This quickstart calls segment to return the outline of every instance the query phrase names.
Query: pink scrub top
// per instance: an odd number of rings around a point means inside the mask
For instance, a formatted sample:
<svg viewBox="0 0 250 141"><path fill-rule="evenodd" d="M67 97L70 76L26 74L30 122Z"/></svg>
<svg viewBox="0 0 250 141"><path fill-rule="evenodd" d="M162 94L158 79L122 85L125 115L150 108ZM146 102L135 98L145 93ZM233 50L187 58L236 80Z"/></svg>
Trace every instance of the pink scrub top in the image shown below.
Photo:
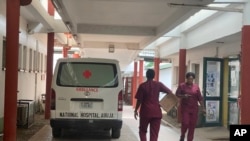
<svg viewBox="0 0 250 141"><path fill-rule="evenodd" d="M176 91L176 94L182 95L187 94L191 95L190 97L186 98L182 98L181 103L181 111L184 112L194 113L198 112L198 101L202 101L202 99L203 99L198 85L196 84L189 85L186 83L181 83L178 87Z"/></svg>
<svg viewBox="0 0 250 141"><path fill-rule="evenodd" d="M140 113L140 117L144 117L151 118L153 117L160 118L162 117L162 114L159 102L159 96L160 92L166 93L168 94L173 92L163 84L160 82L155 81L151 80L149 80L141 84L140 85L135 96L136 99L141 102Z"/></svg>

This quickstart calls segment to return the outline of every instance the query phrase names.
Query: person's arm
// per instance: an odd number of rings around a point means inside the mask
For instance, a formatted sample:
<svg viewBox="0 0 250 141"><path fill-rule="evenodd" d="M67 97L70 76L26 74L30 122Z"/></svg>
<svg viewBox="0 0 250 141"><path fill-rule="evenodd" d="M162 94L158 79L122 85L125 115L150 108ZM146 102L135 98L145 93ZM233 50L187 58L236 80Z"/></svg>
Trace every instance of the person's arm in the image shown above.
<svg viewBox="0 0 250 141"><path fill-rule="evenodd" d="M173 95L175 94L171 91L173 90L171 90L166 86L162 83L160 81L161 90L160 91L165 93L168 94Z"/></svg>
<svg viewBox="0 0 250 141"><path fill-rule="evenodd" d="M202 109L203 114L205 115L206 113L206 108L205 108L203 100L200 100L199 102Z"/></svg>
<svg viewBox="0 0 250 141"><path fill-rule="evenodd" d="M176 95L177 97L182 99L183 98L187 98L192 95L182 93L181 86L179 85L176 91Z"/></svg>
<svg viewBox="0 0 250 141"><path fill-rule="evenodd" d="M142 87L140 84L139 86L136 93L135 98L136 99L137 99L135 108L134 113L134 117L137 121L138 114L138 110L141 105L143 97Z"/></svg>
<svg viewBox="0 0 250 141"><path fill-rule="evenodd" d="M137 100L134 112L134 117L137 121L138 111L138 110L141 104L141 101Z"/></svg>

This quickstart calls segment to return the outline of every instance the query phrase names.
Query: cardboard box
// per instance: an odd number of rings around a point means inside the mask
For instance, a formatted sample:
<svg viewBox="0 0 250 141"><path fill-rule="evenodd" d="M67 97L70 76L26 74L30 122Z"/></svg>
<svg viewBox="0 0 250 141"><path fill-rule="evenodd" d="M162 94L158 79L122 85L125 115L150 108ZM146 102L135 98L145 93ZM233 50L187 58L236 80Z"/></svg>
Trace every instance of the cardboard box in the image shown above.
<svg viewBox="0 0 250 141"><path fill-rule="evenodd" d="M177 106L178 101L179 101L177 96L169 94L167 94L160 100L160 104L164 111L169 112L176 104Z"/></svg>

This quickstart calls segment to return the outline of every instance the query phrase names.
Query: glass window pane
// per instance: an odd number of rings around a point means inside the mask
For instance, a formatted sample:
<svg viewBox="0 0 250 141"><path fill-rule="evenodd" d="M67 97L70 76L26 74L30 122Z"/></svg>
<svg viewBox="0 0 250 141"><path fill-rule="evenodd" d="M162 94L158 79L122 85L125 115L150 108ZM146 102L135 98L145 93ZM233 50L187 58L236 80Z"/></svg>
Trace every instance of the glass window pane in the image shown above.
<svg viewBox="0 0 250 141"><path fill-rule="evenodd" d="M211 96L209 97L219 97L220 95L220 74L221 76L220 72L221 72L220 68L221 62L212 61L208 61L207 64L207 72L206 77L207 75L206 84L206 90L207 90L206 95L207 97Z"/></svg>
<svg viewBox="0 0 250 141"><path fill-rule="evenodd" d="M114 64L92 63L89 63L76 62L72 63L61 63L59 67L59 70L57 78L57 84L63 86L73 86L77 87L81 86L96 87L113 87L117 86L118 81L117 80L117 72L116 68Z"/></svg>
<svg viewBox="0 0 250 141"><path fill-rule="evenodd" d="M209 123L215 123L219 122L220 111L220 107L218 106L220 106L220 102L217 100L207 100L206 103L206 122Z"/></svg>

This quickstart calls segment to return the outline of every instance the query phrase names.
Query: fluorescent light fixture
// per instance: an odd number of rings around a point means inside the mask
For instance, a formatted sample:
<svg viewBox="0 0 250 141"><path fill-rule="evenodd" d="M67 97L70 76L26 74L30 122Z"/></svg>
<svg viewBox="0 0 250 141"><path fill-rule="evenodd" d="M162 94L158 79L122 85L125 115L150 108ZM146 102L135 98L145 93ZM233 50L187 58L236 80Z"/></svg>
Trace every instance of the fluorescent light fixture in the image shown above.
<svg viewBox="0 0 250 141"><path fill-rule="evenodd" d="M243 11L244 10L235 8L219 7L214 7L203 5L187 4L181 4L173 3L169 3L168 2L169 6L180 7L184 7L197 8L207 10L223 11L226 12L238 12L242 13Z"/></svg>
<svg viewBox="0 0 250 141"><path fill-rule="evenodd" d="M62 12L61 11L61 7L58 1L56 0L52 0L52 2L58 13Z"/></svg>
<svg viewBox="0 0 250 141"><path fill-rule="evenodd" d="M65 24L69 31L70 32L72 33L72 24L71 26L70 22L65 22Z"/></svg>
<svg viewBox="0 0 250 141"><path fill-rule="evenodd" d="M78 38L77 34L73 34L73 37L76 42L78 39Z"/></svg>

